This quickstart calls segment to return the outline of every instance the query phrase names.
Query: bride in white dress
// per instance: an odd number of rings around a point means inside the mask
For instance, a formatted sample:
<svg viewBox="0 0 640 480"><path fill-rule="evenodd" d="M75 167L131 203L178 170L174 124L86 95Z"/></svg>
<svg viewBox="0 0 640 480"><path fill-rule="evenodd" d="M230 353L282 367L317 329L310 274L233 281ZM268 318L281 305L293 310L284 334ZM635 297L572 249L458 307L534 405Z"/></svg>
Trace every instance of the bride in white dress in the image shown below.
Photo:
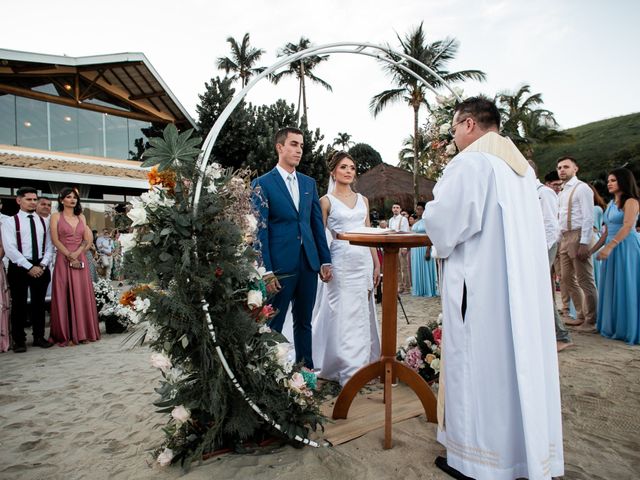
<svg viewBox="0 0 640 480"><path fill-rule="evenodd" d="M332 178L328 194L320 199L325 227L330 231L333 238L330 246L333 278L322 286L324 292L319 296L312 324L312 348L314 365L320 369L318 376L325 379L338 381L342 386L362 367L380 357L380 341L375 306L374 291L380 280L380 268L378 256L374 249L351 245L346 241L336 239L337 234L370 225L367 199L350 188L356 176L356 166L354 160L345 152L336 152L329 162L329 170Z"/></svg>

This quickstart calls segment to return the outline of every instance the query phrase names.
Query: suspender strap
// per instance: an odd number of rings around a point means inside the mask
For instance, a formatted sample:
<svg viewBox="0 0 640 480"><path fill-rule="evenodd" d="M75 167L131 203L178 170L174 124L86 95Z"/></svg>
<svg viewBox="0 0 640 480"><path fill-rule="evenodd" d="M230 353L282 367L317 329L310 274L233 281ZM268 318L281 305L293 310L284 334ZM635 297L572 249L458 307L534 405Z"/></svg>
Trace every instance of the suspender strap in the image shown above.
<svg viewBox="0 0 640 480"><path fill-rule="evenodd" d="M18 215L17 213L15 216L14 214L15 227L16 233L17 247L18 251L22 254L22 243L21 238L20 225Z"/></svg>
<svg viewBox="0 0 640 480"><path fill-rule="evenodd" d="M20 224L18 215L17 213L14 217L16 233L17 249L22 255L22 242L21 237ZM43 218L38 215L43 228L42 248L41 249L42 253L42 257L44 257L45 251L46 229L46 224ZM39 259L31 259L35 261Z"/></svg>
<svg viewBox="0 0 640 480"><path fill-rule="evenodd" d="M571 217L572 219L572 202L573 196L577 188L582 182L578 181L572 190L569 197L568 202L568 209L567 226L567 230L570 231L572 230Z"/></svg>

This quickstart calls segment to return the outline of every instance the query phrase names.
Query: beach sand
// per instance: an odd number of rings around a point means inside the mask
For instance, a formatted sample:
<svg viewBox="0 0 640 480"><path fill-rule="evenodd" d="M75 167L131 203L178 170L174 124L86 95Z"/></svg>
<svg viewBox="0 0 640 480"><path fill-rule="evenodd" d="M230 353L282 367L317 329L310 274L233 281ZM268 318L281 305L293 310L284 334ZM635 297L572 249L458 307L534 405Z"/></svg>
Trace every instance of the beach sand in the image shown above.
<svg viewBox="0 0 640 480"><path fill-rule="evenodd" d="M435 441L435 425L427 423L422 415L393 425L393 449L382 449L383 430L376 430L350 442L334 447L296 449L288 446L269 447L247 455L227 454L194 465L186 476L178 466L160 468L149 453L163 441L162 427L168 417L155 413L152 403L157 397L154 391L161 377L149 364L150 350L145 346L132 349L122 343L126 335L104 335L100 342L68 348L53 347L47 350L30 347L26 354L0 353L0 478L5 479L211 479L391 479L448 479L433 464L435 457L444 453L444 448ZM573 332L575 346L560 353L566 479L609 479L622 480L638 478L640 470L640 349L595 335ZM439 300L402 296L411 325L407 325L399 307L398 342L414 334L417 328L436 318L440 310Z"/></svg>

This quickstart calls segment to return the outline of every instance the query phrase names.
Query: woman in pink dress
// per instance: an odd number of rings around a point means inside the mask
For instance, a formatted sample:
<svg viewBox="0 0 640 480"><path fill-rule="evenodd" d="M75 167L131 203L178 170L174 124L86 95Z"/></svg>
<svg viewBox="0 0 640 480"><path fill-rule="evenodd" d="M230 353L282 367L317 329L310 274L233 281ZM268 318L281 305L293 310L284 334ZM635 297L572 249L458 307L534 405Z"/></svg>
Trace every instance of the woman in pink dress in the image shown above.
<svg viewBox="0 0 640 480"><path fill-rule="evenodd" d="M8 289L8 285L2 260L4 256L4 250L2 244L2 239L0 234L0 352L4 352L8 351L10 345L9 328L10 306L10 297Z"/></svg>
<svg viewBox="0 0 640 480"><path fill-rule="evenodd" d="M50 228L52 241L57 249L57 254L52 283L51 324L50 330L51 340L63 346L99 340L100 336L96 303L87 260L85 253L92 245L93 235L86 222L77 192L66 186L58 195L59 213L54 213L51 218Z"/></svg>

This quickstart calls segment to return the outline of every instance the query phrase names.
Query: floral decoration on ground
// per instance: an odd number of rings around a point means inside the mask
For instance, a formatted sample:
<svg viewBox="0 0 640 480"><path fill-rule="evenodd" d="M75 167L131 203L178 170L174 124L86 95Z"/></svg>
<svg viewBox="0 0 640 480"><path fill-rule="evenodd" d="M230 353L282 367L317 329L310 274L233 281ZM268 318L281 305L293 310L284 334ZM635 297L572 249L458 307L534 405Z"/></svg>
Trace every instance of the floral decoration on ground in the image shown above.
<svg viewBox="0 0 640 480"><path fill-rule="evenodd" d="M419 374L425 381L432 382L437 380L440 372L442 327L442 314L440 314L436 320L427 326L419 327L414 337L409 337L397 352L396 357L397 359Z"/></svg>
<svg viewBox="0 0 640 480"><path fill-rule="evenodd" d="M304 438L324 422L310 377L295 364L292 347L281 334L271 330L266 324L275 313L268 301L263 279L264 269L258 267L256 254L250 244L256 235L257 222L252 209L249 171L230 171L214 163L208 166L204 175L199 206L195 218L192 205L199 174L196 170L199 140L191 137L191 131L179 133L173 125L168 125L163 136L149 139L152 148L145 153L145 166L155 166L149 176L151 189L133 203L127 215L132 222L133 232L121 235L129 277L148 286L141 297L138 290L124 295L120 300L139 314L138 329L152 328L152 365L159 369L162 379L156 391L161 396L155 405L168 416L164 443L156 452L158 462L163 465L179 462L186 468L209 452L224 448L240 448L243 442L280 434L254 412L230 380L216 352L219 347L237 380L251 400L280 426L288 440L297 435ZM205 300L217 339L213 342L202 307Z"/></svg>

